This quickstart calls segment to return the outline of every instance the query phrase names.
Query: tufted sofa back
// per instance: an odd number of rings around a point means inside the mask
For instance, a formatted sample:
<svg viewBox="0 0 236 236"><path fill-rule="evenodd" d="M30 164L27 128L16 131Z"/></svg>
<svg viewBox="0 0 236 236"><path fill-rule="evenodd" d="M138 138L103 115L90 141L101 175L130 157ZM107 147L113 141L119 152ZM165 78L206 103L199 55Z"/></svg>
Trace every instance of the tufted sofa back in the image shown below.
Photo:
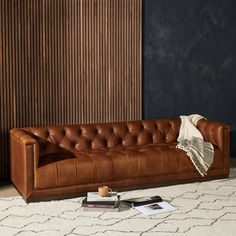
<svg viewBox="0 0 236 236"><path fill-rule="evenodd" d="M40 146L40 156L48 153L68 151L70 153L77 154L75 153L89 149L108 149L113 148L119 145L124 146L153 144L166 143L172 143L177 141L180 125L180 119L176 118L177 119L167 119L149 120L125 122L103 123L93 124L71 125L58 126L34 127L25 128L24 130L32 136L37 139Z"/></svg>

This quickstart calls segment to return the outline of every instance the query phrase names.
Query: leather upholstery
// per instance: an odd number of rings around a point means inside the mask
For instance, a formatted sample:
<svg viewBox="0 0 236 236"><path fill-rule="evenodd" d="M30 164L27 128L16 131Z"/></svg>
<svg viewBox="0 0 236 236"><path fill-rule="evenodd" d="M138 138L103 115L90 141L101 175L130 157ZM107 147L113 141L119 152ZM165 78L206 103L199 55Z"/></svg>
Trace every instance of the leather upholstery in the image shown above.
<svg viewBox="0 0 236 236"><path fill-rule="evenodd" d="M50 195L57 195L56 189L60 188L64 188L64 193L71 192L71 186L80 186L84 189L92 189L102 183L109 183L110 185L124 182L125 187L128 180L136 184L138 178L142 184L145 178L148 183L153 182L148 179L160 176L161 182L165 176L173 173L175 177L189 172L197 174L193 166L189 159L183 151L175 148L180 126L180 118L176 119L166 119L94 124L70 125L61 126L33 127L11 130L11 154L12 180L18 189L26 200L32 200L33 195L39 195L45 193L45 196ZM229 127L219 123L203 120L199 120L198 127L205 139L211 142L215 145L215 160L209 172L213 169L222 169L221 175L228 175L228 171L229 148L229 141L226 136L229 132ZM19 173L23 171L25 177L22 177ZM198 179L202 179L199 175ZM24 186L31 186L27 188Z"/></svg>
<svg viewBox="0 0 236 236"><path fill-rule="evenodd" d="M89 149L110 149L120 145L125 147L133 145L143 145L153 143L153 144L166 143L172 143L176 141L180 125L180 119L167 120L163 119L164 120L150 121L144 121L124 122L105 124L91 124L77 125L63 126L41 127L32 127L23 129L26 133L31 134L32 138L38 140L40 147L40 154L55 152L59 151L58 146L70 152L75 154L78 152Z"/></svg>
<svg viewBox="0 0 236 236"><path fill-rule="evenodd" d="M224 133L223 132L227 130L229 130L229 126L218 122L210 121L202 119L201 121L200 119L197 125L198 128L203 135L204 139L209 142L210 142L221 149L225 148L224 141L226 141L227 140L223 137Z"/></svg>

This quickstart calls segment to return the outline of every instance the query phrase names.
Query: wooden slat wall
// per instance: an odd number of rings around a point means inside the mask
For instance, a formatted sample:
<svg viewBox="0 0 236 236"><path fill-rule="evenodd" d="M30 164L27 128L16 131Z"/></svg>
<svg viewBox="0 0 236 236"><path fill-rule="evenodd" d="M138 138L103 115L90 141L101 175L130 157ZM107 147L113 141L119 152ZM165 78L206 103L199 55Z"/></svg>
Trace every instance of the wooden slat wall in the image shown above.
<svg viewBox="0 0 236 236"><path fill-rule="evenodd" d="M0 0L0 110L1 114L0 123L0 181L9 180L9 129L13 127L19 127L43 125L84 123L129 120L141 119L141 50L142 0L16 0Z"/></svg>

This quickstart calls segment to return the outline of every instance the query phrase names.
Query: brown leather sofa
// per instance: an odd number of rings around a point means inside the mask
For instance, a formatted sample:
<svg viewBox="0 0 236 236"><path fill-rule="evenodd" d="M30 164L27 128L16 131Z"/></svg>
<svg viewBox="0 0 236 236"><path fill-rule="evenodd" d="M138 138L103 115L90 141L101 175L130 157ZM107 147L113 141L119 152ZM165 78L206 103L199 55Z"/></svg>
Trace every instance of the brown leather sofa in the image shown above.
<svg viewBox="0 0 236 236"><path fill-rule="evenodd" d="M207 177L201 177L184 151L176 148L178 134L180 126L180 118L174 119L165 119L110 123L71 125L41 127L15 128L10 131L11 153L11 180L26 201L40 200L71 196L75 194L96 190L97 186L106 184L113 188L155 184L167 184L183 181L198 181L213 178L229 177L229 126L212 121L200 120L197 125L206 140L213 144L215 150L214 161L208 172Z"/></svg>

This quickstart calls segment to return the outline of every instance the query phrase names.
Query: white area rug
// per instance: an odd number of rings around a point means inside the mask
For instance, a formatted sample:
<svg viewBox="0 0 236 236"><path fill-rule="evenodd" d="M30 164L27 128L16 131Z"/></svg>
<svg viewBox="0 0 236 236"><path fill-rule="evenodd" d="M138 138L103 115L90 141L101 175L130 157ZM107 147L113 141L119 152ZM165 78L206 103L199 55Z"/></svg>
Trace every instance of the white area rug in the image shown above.
<svg viewBox="0 0 236 236"><path fill-rule="evenodd" d="M56 201L25 204L21 197L5 198L0 198L0 235L4 236L11 235L27 235L32 236L36 235L51 236L56 236L65 235L69 236L84 235L93 235L98 236L102 235L115 236L119 235L123 236L148 235L152 236L156 235L160 236L169 235L197 235L224 236L236 235L236 178L227 179L198 183L187 184L125 192L121 193L122 199L126 199L134 197L159 195L178 209L177 211L148 217L132 209L120 212L108 212L104 213L100 212L86 212L81 209L81 202L83 198L78 198Z"/></svg>

